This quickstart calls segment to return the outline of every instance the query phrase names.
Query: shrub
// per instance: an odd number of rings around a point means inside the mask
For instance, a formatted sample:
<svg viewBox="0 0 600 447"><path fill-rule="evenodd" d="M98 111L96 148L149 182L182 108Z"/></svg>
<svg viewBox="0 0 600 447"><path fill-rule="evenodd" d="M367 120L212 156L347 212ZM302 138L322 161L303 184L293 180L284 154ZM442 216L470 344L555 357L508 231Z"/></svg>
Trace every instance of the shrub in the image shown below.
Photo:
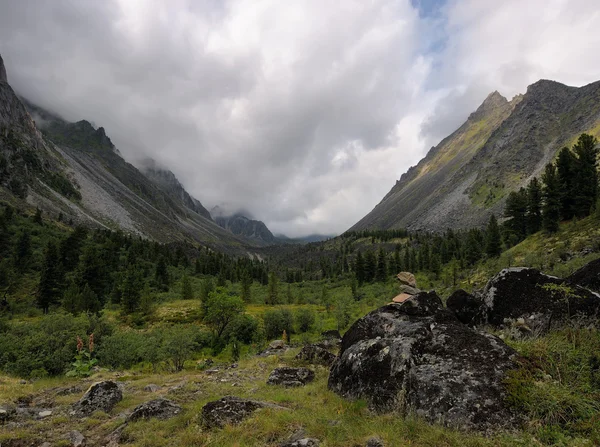
<svg viewBox="0 0 600 447"><path fill-rule="evenodd" d="M245 344L249 344L253 342L258 329L258 321L250 315L244 314L240 314L235 318L226 332L225 337L229 340L236 340Z"/></svg>
<svg viewBox="0 0 600 447"><path fill-rule="evenodd" d="M294 322L292 312L288 309L280 308L278 309L269 310L264 313L263 318L265 328L265 332L267 339L273 339L280 338L285 330L289 334L293 333L293 324Z"/></svg>
<svg viewBox="0 0 600 447"><path fill-rule="evenodd" d="M314 325L315 321L315 314L314 310L306 308L301 308L296 311L295 318L296 323L297 327L299 333L304 333L310 331Z"/></svg>

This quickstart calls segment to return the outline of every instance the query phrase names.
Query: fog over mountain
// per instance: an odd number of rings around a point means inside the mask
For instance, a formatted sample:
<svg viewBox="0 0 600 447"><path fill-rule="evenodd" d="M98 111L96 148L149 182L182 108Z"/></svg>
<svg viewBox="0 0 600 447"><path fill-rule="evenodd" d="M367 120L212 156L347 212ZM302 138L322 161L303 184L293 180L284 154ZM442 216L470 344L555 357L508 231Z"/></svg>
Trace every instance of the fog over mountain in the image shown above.
<svg viewBox="0 0 600 447"><path fill-rule="evenodd" d="M599 79L600 59L593 56L600 42L599 11L595 0L543 0L491 2L476 0L406 0L281 2L273 0L192 1L110 0L98 2L59 0L0 1L0 51L9 70L9 81L19 94L71 121L87 120L103 128L124 157L134 163L149 156L176 175L187 191L209 209L225 203L232 211L245 210L274 232L294 236L341 233L370 211L410 166L416 164L430 148L458 127L494 89L509 99L539 79L551 79L578 87Z"/></svg>

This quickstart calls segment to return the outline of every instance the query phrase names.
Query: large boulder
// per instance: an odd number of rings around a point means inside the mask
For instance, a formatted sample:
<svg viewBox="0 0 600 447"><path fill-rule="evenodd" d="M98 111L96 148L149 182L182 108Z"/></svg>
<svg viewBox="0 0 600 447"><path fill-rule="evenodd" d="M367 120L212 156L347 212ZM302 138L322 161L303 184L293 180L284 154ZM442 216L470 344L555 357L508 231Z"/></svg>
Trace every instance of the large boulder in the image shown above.
<svg viewBox="0 0 600 447"><path fill-rule="evenodd" d="M472 326L482 323L484 318L482 312L483 314L482 300L479 298L461 289L458 289L447 299L446 304L447 308L451 310L462 323Z"/></svg>
<svg viewBox="0 0 600 447"><path fill-rule="evenodd" d="M281 367L272 371L267 381L267 384L272 385L281 385L287 387L293 387L302 386L314 380L315 375L313 371L307 368Z"/></svg>
<svg viewBox="0 0 600 447"><path fill-rule="evenodd" d="M296 356L296 359L307 362L313 364L318 364L326 366L330 366L336 360L336 356L323 347L317 344L309 344L304 346Z"/></svg>
<svg viewBox="0 0 600 447"><path fill-rule="evenodd" d="M143 403L136 407L128 418L128 421L135 421L141 419L157 418L163 420L169 419L179 414L182 410L182 408L169 399L159 398Z"/></svg>
<svg viewBox="0 0 600 447"><path fill-rule="evenodd" d="M79 416L88 416L97 411L110 412L115 405L123 399L122 392L117 383L113 381L105 381L93 384L80 400L74 404L72 414Z"/></svg>
<svg viewBox="0 0 600 447"><path fill-rule="evenodd" d="M413 288L417 287L415 275L409 272L401 272L397 275L397 279L401 284L409 286Z"/></svg>
<svg viewBox="0 0 600 447"><path fill-rule="evenodd" d="M435 292L423 292L401 304L389 304L368 314L353 324L343 337L340 355L331 369L328 385L331 390L347 398L367 400L374 411L383 412L413 413L429 421L455 427L485 429L513 426L518 419L506 404L505 378L508 371L516 367L517 353L494 335L477 332L461 323L450 310L445 309Z"/></svg>
<svg viewBox="0 0 600 447"><path fill-rule="evenodd" d="M600 293L600 258L585 265L566 278L566 281L572 284L582 286L594 292Z"/></svg>
<svg viewBox="0 0 600 447"><path fill-rule="evenodd" d="M251 415L255 411L260 408L264 408L287 409L284 407L278 406L273 404L231 396L227 396L216 401L208 402L202 409L202 420L205 427L210 428L221 428L226 425L233 425L238 424L243 420Z"/></svg>
<svg viewBox="0 0 600 447"><path fill-rule="evenodd" d="M537 270L529 268L511 268L503 270L488 282L481 295L483 306L482 311L486 321L493 326L500 326L511 320L516 321L520 319L531 324L535 321L554 322L561 322L574 316L597 317L600 313L600 297L586 289L559 278L543 274Z"/></svg>

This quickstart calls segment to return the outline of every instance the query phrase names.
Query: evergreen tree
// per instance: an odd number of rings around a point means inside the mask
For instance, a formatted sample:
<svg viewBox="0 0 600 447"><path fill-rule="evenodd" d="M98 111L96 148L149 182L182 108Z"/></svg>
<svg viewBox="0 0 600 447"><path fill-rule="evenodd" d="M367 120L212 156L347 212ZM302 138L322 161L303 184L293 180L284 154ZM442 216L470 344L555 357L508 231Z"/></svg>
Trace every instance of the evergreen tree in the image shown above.
<svg viewBox="0 0 600 447"><path fill-rule="evenodd" d="M271 272L269 274L268 291L267 296L267 300L266 304L274 305L279 304L278 289L278 279L275 273Z"/></svg>
<svg viewBox="0 0 600 447"><path fill-rule="evenodd" d="M102 304L99 299L95 292L88 286L90 285L85 284L81 293L81 310L85 312L92 313L98 313L102 308Z"/></svg>
<svg viewBox="0 0 600 447"><path fill-rule="evenodd" d="M527 230L528 234L533 234L541 230L542 226L542 214L541 210L542 204L542 186L536 176L530 182L527 189Z"/></svg>
<svg viewBox="0 0 600 447"><path fill-rule="evenodd" d="M122 293L121 300L122 312L125 314L130 314L136 312L139 308L141 296L142 280L140 273L136 265L133 264L128 267L121 289Z"/></svg>
<svg viewBox="0 0 600 447"><path fill-rule="evenodd" d="M527 207L528 203L526 190L523 188L516 192L511 192L507 198L505 208L505 215L508 219L505 224L511 235L511 239L514 238L517 242L523 240L527 234Z"/></svg>
<svg viewBox="0 0 600 447"><path fill-rule="evenodd" d="M364 267L365 273L365 281L371 282L375 279L377 263L376 257L372 249L365 252L364 260L365 268Z"/></svg>
<svg viewBox="0 0 600 447"><path fill-rule="evenodd" d="M59 263L59 258L57 245L53 242L49 242L44 251L44 257L40 279L37 296L37 300L38 306L42 309L44 313L48 313L50 306L57 303L60 295L60 286L62 281Z"/></svg>
<svg viewBox="0 0 600 447"><path fill-rule="evenodd" d="M544 184L543 191L543 195L544 201L542 209L542 222L544 231L555 232L559 229L560 215L560 204L561 190L556 168L552 163L546 165L542 179Z"/></svg>
<svg viewBox="0 0 600 447"><path fill-rule="evenodd" d="M386 282L388 273L386 254L382 246L379 251L377 259L376 280L380 282Z"/></svg>
<svg viewBox="0 0 600 447"><path fill-rule="evenodd" d="M355 270L355 275L358 282L359 286L362 286L364 283L366 278L365 275L365 269L364 260L361 252L359 250L356 257Z"/></svg>
<svg viewBox="0 0 600 447"><path fill-rule="evenodd" d="M181 298L184 300L189 300L194 298L194 294L192 286L191 281L187 273L184 273L183 278L182 276L181 293Z"/></svg>
<svg viewBox="0 0 600 447"><path fill-rule="evenodd" d="M466 244L465 249L465 259L469 265L473 265L481 258L482 254L482 250L481 243L478 236L478 230L469 230Z"/></svg>
<svg viewBox="0 0 600 447"><path fill-rule="evenodd" d="M169 287L170 280L167 267L167 264L164 256L160 256L157 263L155 273L155 280L158 288L162 291L168 291Z"/></svg>
<svg viewBox="0 0 600 447"><path fill-rule="evenodd" d="M598 151L597 147L598 142L596 138L587 134L582 134L573 149L576 156L574 186L575 195L574 199L575 205L575 215L579 217L584 217L589 215L598 197L598 184L597 157Z"/></svg>
<svg viewBox="0 0 600 447"><path fill-rule="evenodd" d="M575 213L575 200L576 192L574 188L575 182L575 178L577 174L575 171L577 161L572 151L565 147L559 152L556 164L557 174L560 187L560 213L561 219L566 220L572 219Z"/></svg>
<svg viewBox="0 0 600 447"><path fill-rule="evenodd" d="M71 281L68 286L63 295L62 305L65 310L73 314L73 315L77 315L81 310L81 293L79 287L75 281Z"/></svg>
<svg viewBox="0 0 600 447"><path fill-rule="evenodd" d="M502 250L501 241L501 236L500 231L496 217L492 214L488 223L486 231L486 243L485 250L488 257L492 258L497 257L501 254Z"/></svg>
<svg viewBox="0 0 600 447"><path fill-rule="evenodd" d="M43 223L42 215L42 211L39 207L38 209L37 207L36 212L33 218L33 222L37 224L42 225Z"/></svg>
<svg viewBox="0 0 600 447"><path fill-rule="evenodd" d="M32 252L31 243L31 239L30 235L28 231L25 230L21 232L17 241L15 255L15 261L14 265L20 272L24 272L28 269Z"/></svg>
<svg viewBox="0 0 600 447"><path fill-rule="evenodd" d="M249 303L251 300L251 286L253 281L251 275L246 271L244 271L241 277L241 298L245 303Z"/></svg>

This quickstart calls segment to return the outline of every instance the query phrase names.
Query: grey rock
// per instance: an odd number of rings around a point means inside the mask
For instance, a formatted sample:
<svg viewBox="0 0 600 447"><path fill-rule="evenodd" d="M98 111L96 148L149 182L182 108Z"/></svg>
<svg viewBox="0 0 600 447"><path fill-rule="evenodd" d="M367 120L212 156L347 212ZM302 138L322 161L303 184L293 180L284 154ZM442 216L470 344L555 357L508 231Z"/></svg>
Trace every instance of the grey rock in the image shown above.
<svg viewBox="0 0 600 447"><path fill-rule="evenodd" d="M160 398L162 399L157 399L146 402L136 407L128 418L128 421L135 421L141 419L157 418L163 420L174 417L182 411L181 407L170 400Z"/></svg>
<svg viewBox="0 0 600 447"><path fill-rule="evenodd" d="M567 282L587 288L592 291L600 293L600 258L585 265L566 278Z"/></svg>
<svg viewBox="0 0 600 447"><path fill-rule="evenodd" d="M161 389L161 387L155 384L148 384L142 389L147 392L155 393Z"/></svg>
<svg viewBox="0 0 600 447"><path fill-rule="evenodd" d="M504 380L508 371L516 367L517 353L495 336L474 331L457 320L453 313L444 308L436 292L424 292L401 304L391 304L377 309L354 323L344 336L340 355L331 369L328 386L335 392L350 399L366 399L373 410L380 412L412 413L431 422L448 426L483 430L515 426L520 420L505 403L506 392Z"/></svg>
<svg viewBox="0 0 600 447"><path fill-rule="evenodd" d="M401 284L400 287L400 291L401 293L405 293L411 295L415 295L421 292L421 290L415 287L410 286L405 284Z"/></svg>
<svg viewBox="0 0 600 447"><path fill-rule="evenodd" d="M320 441L318 439L312 438L303 438L296 440L292 441L288 441L282 444L280 444L280 447L317 447L320 445Z"/></svg>
<svg viewBox="0 0 600 447"><path fill-rule="evenodd" d="M50 417L53 414L52 411L48 410L45 410L38 412L38 418L42 419Z"/></svg>
<svg viewBox="0 0 600 447"><path fill-rule="evenodd" d="M271 342L270 342L268 346L268 349L271 350L281 350L286 349L286 345L284 341L282 340L275 340Z"/></svg>
<svg viewBox="0 0 600 447"><path fill-rule="evenodd" d="M302 386L314 380L315 375L313 371L307 368L281 367L272 371L267 381L267 384L272 385L281 385L287 387L291 387Z"/></svg>
<svg viewBox="0 0 600 447"><path fill-rule="evenodd" d="M534 269L528 268L511 268L503 270L490 280L485 287L481 295L482 301L482 312L487 323L496 327L504 326L506 321L516 321L520 318L531 323L535 320L541 325L544 321L548 323L547 327L539 327L539 331L548 330L551 324L558 324L575 316L591 317L596 318L600 313L600 297L586 289L555 277L546 275Z"/></svg>
<svg viewBox="0 0 600 447"><path fill-rule="evenodd" d="M385 446L382 440L378 437L371 437L367 440L366 447L385 447Z"/></svg>
<svg viewBox="0 0 600 447"><path fill-rule="evenodd" d="M336 356L321 346L317 344L310 344L304 346L296 356L296 359L307 362L313 364L318 364L322 365L329 366L335 361Z"/></svg>
<svg viewBox="0 0 600 447"><path fill-rule="evenodd" d="M75 447L82 447L86 445L86 439L80 432L75 430L76 431L73 431L69 432L65 438L70 441L72 446Z"/></svg>
<svg viewBox="0 0 600 447"><path fill-rule="evenodd" d="M217 401L208 402L202 409L202 421L204 426L208 428L221 428L226 425L234 425L239 423L243 420L251 415L256 410L264 407L279 409L286 409L285 407L281 407L273 404L231 396L227 396Z"/></svg>
<svg viewBox="0 0 600 447"><path fill-rule="evenodd" d="M109 413L115 405L121 401L123 397L122 392L117 383L112 381L105 381L93 384L79 401L75 405L74 403L72 414L79 416L89 416L94 412L100 410Z"/></svg>
<svg viewBox="0 0 600 447"><path fill-rule="evenodd" d="M470 326L478 325L484 322L483 308L481 299L461 289L458 289L447 299L446 304L447 308L451 310L461 322Z"/></svg>

